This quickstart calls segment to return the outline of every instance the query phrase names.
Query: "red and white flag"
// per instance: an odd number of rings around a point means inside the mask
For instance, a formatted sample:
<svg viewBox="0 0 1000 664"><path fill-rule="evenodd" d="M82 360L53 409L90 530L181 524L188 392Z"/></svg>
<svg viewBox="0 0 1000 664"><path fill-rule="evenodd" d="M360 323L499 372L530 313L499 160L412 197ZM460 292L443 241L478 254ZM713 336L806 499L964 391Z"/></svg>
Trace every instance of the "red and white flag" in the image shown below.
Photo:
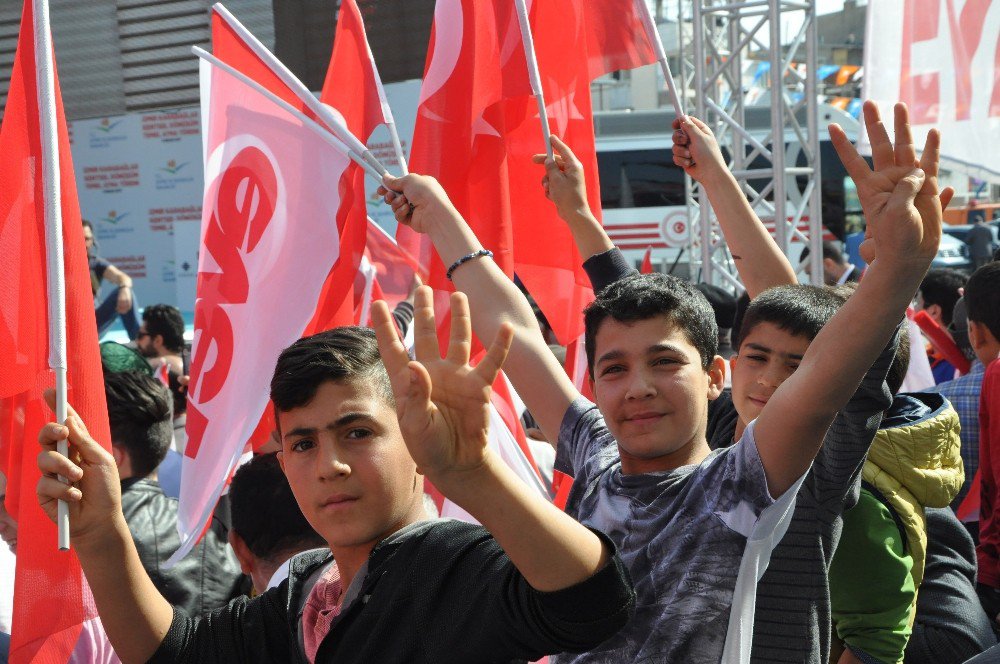
<svg viewBox="0 0 1000 664"><path fill-rule="evenodd" d="M377 68L368 43L362 15L355 0L342 0L338 17L333 49L320 99L341 113L348 128L364 142L370 138L372 133L380 124L394 125L394 121Z"/></svg>
<svg viewBox="0 0 1000 664"><path fill-rule="evenodd" d="M531 26L551 130L570 146L584 167L590 206L600 220L600 195L590 90L590 82L603 74L657 62L657 55L643 23L643 0L550 0L529 3ZM582 310L593 297L581 260L566 224L560 220L538 183L542 170L531 165L530 155L545 151L537 107L533 100L520 109L519 121L507 140L511 190L518 192L512 213L516 272L539 306L561 343L566 344L583 333Z"/></svg>
<svg viewBox="0 0 1000 664"><path fill-rule="evenodd" d="M326 183L342 183L350 162L346 156L316 137L315 130L267 99L262 93L219 68L202 61L202 93L205 152L205 193L190 382L188 395L187 442L183 467L178 525L184 544L172 559L179 559L203 532L225 483L266 411L272 369L280 351L307 332L332 265L343 255L338 224L344 204L342 192L351 188L330 186Z"/></svg>
<svg viewBox="0 0 1000 664"><path fill-rule="evenodd" d="M536 300L562 344L582 334L581 311L593 296L570 233L538 184L543 171L530 162L531 155L545 151L538 110L530 88L526 58L513 2L494 0L441 0L437 4L410 159L414 171L437 177L485 247L493 250L498 264L510 274L516 271ZM656 62L656 52L643 23L642 0L610 0L598 3L581 0L547 0L530 6L534 43L552 131L566 140L585 166L591 208L600 216L600 201L589 82L600 74ZM439 261L429 262L431 254L427 242L404 227L396 234L401 244L430 268L423 275L436 288L447 288Z"/></svg>
<svg viewBox="0 0 1000 664"><path fill-rule="evenodd" d="M24 2L21 28L0 135L0 250L5 266L0 272L0 470L7 476L6 509L18 523L18 544L10 662L65 662L75 647L83 624L97 614L75 553L58 551L55 525L43 513L35 497L39 429L55 417L42 398L42 390L54 385L54 376L49 367L50 341L47 287L42 145L39 94L42 86L33 28L32 2ZM92 292L66 124L56 78L55 95L64 261L69 400L96 439L107 447L110 440Z"/></svg>

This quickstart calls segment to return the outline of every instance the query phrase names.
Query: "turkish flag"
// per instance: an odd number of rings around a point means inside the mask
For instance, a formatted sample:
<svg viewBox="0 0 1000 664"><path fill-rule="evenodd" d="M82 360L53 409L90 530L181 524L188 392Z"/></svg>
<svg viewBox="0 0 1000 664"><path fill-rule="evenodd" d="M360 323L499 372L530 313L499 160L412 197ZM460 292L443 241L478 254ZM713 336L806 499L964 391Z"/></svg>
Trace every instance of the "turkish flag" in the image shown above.
<svg viewBox="0 0 1000 664"><path fill-rule="evenodd" d="M342 0L338 17L332 54L320 99L341 113L348 128L365 143L377 127L388 120L381 81L368 43L361 13L355 0Z"/></svg>
<svg viewBox="0 0 1000 664"><path fill-rule="evenodd" d="M31 1L25 4L0 136L0 252L5 262L0 274L0 469L7 477L5 507L18 523L18 544L10 662L66 662L80 636L82 624L97 614L75 553L58 551L55 524L43 513L34 495L39 473L36 462L39 430L55 417L42 398L42 391L55 383L48 363L50 338L48 307L39 88ZM65 290L69 401L84 421L93 437L107 448L110 440L92 292L65 118L57 78L55 90L64 254Z"/></svg>
<svg viewBox="0 0 1000 664"><path fill-rule="evenodd" d="M545 151L536 102L531 95L522 41L512 2L493 0L441 0L437 4L413 142L412 170L437 177L485 247L494 251L496 262L509 274L516 272L541 307L561 343L565 344L582 334L582 310L593 296L572 238L539 184L544 171L531 163L531 155ZM636 67L657 60L642 21L642 10L634 0L610 0L598 3L581 0L551 0L531 4L531 24L551 129L566 140L585 166L591 208L600 216L600 201L590 93L591 79L614 69ZM448 288L440 261L432 260L429 244L402 226L396 237L425 266L423 275L435 288Z"/></svg>

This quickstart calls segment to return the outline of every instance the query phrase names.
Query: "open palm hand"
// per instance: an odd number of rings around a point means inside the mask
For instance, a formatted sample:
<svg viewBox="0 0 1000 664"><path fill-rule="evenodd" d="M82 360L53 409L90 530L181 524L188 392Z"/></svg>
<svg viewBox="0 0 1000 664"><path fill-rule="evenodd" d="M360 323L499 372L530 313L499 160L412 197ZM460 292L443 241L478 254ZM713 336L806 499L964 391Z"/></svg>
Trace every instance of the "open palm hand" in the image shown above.
<svg viewBox="0 0 1000 664"><path fill-rule="evenodd" d="M451 334L447 354L442 358L438 342L431 289L425 286L417 289L414 320L415 361L411 361L395 330L387 305L378 301L373 308L373 320L381 354L392 384L400 427L410 453L422 473L433 478L444 473L476 470L486 457L491 389L509 350L513 333L509 326L502 327L483 360L475 367L469 365L472 337L468 301L464 294L456 293L451 296Z"/></svg>
<svg viewBox="0 0 1000 664"><path fill-rule="evenodd" d="M918 163L910 129L906 105L897 104L895 108L895 145L890 139L875 104L869 101L864 106L865 121L872 148L872 168L861 156L838 125L830 125L831 139L845 167L855 183L867 223L865 238L860 250L863 260L873 264L878 258L926 267L936 254L941 232L943 205L937 182L940 137L936 129L929 132L922 157ZM946 200L951 198L951 190L945 193Z"/></svg>

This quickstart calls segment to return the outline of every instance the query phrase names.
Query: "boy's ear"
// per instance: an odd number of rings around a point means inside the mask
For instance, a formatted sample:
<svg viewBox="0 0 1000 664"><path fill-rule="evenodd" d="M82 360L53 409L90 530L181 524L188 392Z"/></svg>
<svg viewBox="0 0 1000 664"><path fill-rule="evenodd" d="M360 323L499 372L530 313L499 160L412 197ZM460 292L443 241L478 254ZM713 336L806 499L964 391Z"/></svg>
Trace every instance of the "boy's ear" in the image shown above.
<svg viewBox="0 0 1000 664"><path fill-rule="evenodd" d="M248 547L242 537L231 528L228 532L228 540L240 564L242 573L249 576L252 574L253 568L252 561L253 559Z"/></svg>
<svg viewBox="0 0 1000 664"><path fill-rule="evenodd" d="M940 305L936 304L932 304L924 307L924 311L940 326L945 327L942 317L942 309Z"/></svg>
<svg viewBox="0 0 1000 664"><path fill-rule="evenodd" d="M735 369L736 365L739 355L737 354L732 356L731 356L729 360L730 370L731 374Z"/></svg>
<svg viewBox="0 0 1000 664"><path fill-rule="evenodd" d="M707 371L709 381L708 386L708 400L714 400L720 396L724 387L725 379L725 360L717 354L713 359Z"/></svg>

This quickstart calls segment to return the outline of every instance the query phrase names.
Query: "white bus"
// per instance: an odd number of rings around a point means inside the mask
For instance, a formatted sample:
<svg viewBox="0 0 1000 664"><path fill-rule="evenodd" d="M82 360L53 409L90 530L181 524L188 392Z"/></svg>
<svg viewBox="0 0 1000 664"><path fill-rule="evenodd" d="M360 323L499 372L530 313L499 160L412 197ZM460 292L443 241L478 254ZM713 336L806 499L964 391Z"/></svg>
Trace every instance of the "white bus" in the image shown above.
<svg viewBox="0 0 1000 664"><path fill-rule="evenodd" d="M648 247L653 247L653 264L663 271L672 271L679 276L688 276L689 260L687 256L688 224L683 171L672 162L672 123L675 116L672 110L595 113L596 142L604 225L610 237L628 259L638 264ZM860 126L856 119L842 110L821 104L819 119L822 128L820 149L822 201L825 238L844 238L845 234L858 228L861 222L860 210L853 184L843 168L830 142L826 126L831 122L839 123L853 140ZM746 108L747 129L759 140L763 140L770 128L770 107ZM786 163L793 164L803 158L794 134L786 133ZM790 199L800 196L804 185L791 175L786 190ZM796 262L801 249L793 244L790 258ZM801 229L807 231L808 220L802 220ZM767 162L753 165L765 167Z"/></svg>

